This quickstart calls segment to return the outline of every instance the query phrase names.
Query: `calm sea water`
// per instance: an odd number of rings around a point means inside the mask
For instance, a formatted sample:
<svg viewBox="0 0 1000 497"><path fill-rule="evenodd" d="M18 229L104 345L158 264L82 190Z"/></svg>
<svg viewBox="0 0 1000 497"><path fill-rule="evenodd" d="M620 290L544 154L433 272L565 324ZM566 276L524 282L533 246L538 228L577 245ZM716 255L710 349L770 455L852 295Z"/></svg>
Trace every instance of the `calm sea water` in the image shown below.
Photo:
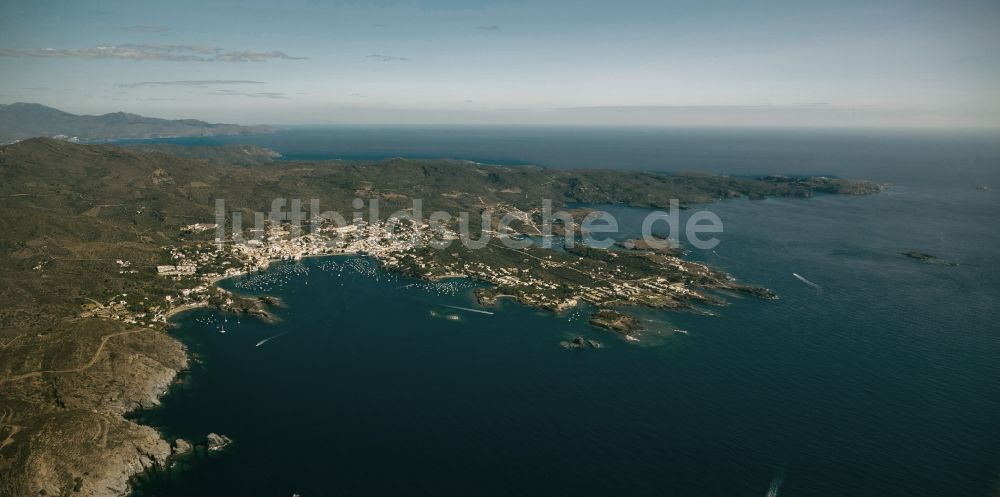
<svg viewBox="0 0 1000 497"><path fill-rule="evenodd" d="M1000 168L1000 131L881 131L859 130L612 128L524 127L473 126L469 127L366 126L290 127L272 134L248 137L213 137L152 140L187 145L213 145L229 143L251 143L275 149L289 159L324 159L375 160L400 156L425 159L448 158L507 165L532 164L564 168L602 168L713 172L725 174L826 174L914 184L939 185L943 182L962 186L996 177Z"/></svg>
<svg viewBox="0 0 1000 497"><path fill-rule="evenodd" d="M777 302L735 297L712 315L642 311L652 330L687 329L633 345L587 325L583 311L556 316L507 303L488 316L447 306L475 307L468 283L422 284L383 272L367 259L340 257L277 265L265 275L226 281L223 286L241 292L275 294L287 302L274 326L198 310L178 317L176 334L188 344L196 360L191 371L157 409L137 415L169 436L198 440L213 431L236 440L226 451L197 458L139 481L137 495L387 496L638 495L721 496L995 496L1000 490L1000 239L997 228L998 191L977 190L980 185L1000 186L1000 143L985 135L840 132L613 131L554 129L551 141L526 131L506 130L498 136L481 129L342 128L288 131L255 139L288 155L317 157L448 156L491 162L718 171L735 174L819 172L889 181L895 186L878 196L723 202L709 206L726 223L718 248L691 256L778 292ZM557 343L578 334L605 342L604 350L567 351ZM907 249L931 253L958 266L924 264L898 255ZM622 224L637 227L644 211L612 207ZM820 291L792 277L793 271L822 287Z"/></svg>

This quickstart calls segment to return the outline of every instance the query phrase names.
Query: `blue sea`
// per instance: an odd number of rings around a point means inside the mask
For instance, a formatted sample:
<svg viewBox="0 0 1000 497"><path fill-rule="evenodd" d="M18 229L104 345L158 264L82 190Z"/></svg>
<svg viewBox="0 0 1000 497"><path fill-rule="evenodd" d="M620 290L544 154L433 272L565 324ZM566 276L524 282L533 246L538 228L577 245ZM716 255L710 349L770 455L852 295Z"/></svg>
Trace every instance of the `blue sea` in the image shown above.
<svg viewBox="0 0 1000 497"><path fill-rule="evenodd" d="M457 281L430 284L387 273L365 257L334 257L278 264L265 273L224 281L223 287L242 293L277 295L285 301L275 325L200 309L177 317L175 333L191 349L192 368L155 409L134 415L170 437L198 441L215 431L235 440L223 451L196 456L137 480L136 496L210 496L767 496L988 497L1000 495L1000 236L1000 136L983 132L941 131L379 127L289 128L269 136L172 140L184 144L240 142L269 146L291 158L449 157L491 163L712 172L728 174L820 174L873 179L891 184L883 194L861 197L823 195L810 199L727 200L706 206L723 220L725 229L715 250L693 250L690 256L779 294L774 301L729 296L730 305L689 312L639 311L651 335L638 345L586 324L586 308L557 315L506 302L489 315L457 308L475 308L472 283ZM637 229L646 211L606 205L620 219L624 238ZM603 349L564 350L558 342L578 335L603 341ZM924 263L899 254L913 249L956 265Z"/></svg>

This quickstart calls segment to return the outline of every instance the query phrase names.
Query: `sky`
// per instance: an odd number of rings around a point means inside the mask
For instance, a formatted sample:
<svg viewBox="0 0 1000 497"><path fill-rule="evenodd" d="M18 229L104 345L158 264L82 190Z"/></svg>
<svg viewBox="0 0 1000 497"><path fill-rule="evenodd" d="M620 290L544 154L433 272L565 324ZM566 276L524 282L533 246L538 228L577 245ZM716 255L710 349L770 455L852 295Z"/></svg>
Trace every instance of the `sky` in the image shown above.
<svg viewBox="0 0 1000 497"><path fill-rule="evenodd" d="M862 127L1000 127L1000 0L910 1L894 0L786 1L494 1L490 0L360 1L100 1L0 0L0 103L37 102L74 113L93 114L122 111L167 118L194 118L217 122L288 124L499 124Z"/></svg>

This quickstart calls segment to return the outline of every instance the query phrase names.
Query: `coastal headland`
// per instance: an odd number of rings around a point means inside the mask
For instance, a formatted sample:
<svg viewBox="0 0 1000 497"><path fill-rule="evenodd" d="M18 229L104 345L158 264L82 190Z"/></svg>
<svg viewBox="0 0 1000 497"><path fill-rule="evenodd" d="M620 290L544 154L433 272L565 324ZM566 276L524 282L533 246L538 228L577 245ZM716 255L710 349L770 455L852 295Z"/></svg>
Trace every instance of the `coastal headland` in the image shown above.
<svg viewBox="0 0 1000 497"><path fill-rule="evenodd" d="M172 448L155 430L124 419L125 412L154 405L188 361L183 345L170 335L168 318L176 312L206 306L268 318L267 308L278 302L234 296L215 285L219 278L263 270L273 261L339 254L368 254L386 269L425 279L467 277L489 284L476 294L483 306L503 297L556 312L587 303L596 309L592 323L634 338L642 333L626 315L630 306L682 309L698 303L724 305L717 289L769 298L774 294L686 258L681 250L664 250L634 242L604 250L579 245L558 250L540 247L512 248L502 240L538 236L542 198L557 204L614 204L663 209L675 198L684 207L737 197L809 197L818 193L867 194L881 191L878 184L829 178L740 178L706 175L674 175L643 172L558 170L530 166L502 167L453 160L317 161L267 161L268 153L253 152L261 161L252 165L228 163L215 154L207 159L160 150L137 150L108 145L80 145L52 139L31 139L0 148L0 252L0 279L0 495L59 495L106 496L127 494L130 476L170 459ZM356 224L349 238L331 228L312 230L308 218L301 233L282 221L266 223L262 233L249 225L218 242L214 216L217 198L250 220L255 212L268 211L273 198L321 199L348 212L356 198L378 199L386 216L422 198L428 211L473 212L472 230L477 233L483 218L499 221L507 214L517 219L477 250L457 243L443 250L412 242L460 236L455 222L435 232L418 223L390 225L384 217Z"/></svg>

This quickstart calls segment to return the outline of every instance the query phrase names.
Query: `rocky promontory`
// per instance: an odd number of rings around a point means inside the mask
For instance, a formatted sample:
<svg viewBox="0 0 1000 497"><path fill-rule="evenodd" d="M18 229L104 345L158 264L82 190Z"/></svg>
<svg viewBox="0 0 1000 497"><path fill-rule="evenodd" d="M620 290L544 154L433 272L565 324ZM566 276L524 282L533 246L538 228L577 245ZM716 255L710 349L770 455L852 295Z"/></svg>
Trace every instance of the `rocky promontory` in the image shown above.
<svg viewBox="0 0 1000 497"><path fill-rule="evenodd" d="M593 325L624 335L631 335L641 330L642 326L639 320L631 316L615 310L607 309L602 309L593 314L589 319L589 323Z"/></svg>

